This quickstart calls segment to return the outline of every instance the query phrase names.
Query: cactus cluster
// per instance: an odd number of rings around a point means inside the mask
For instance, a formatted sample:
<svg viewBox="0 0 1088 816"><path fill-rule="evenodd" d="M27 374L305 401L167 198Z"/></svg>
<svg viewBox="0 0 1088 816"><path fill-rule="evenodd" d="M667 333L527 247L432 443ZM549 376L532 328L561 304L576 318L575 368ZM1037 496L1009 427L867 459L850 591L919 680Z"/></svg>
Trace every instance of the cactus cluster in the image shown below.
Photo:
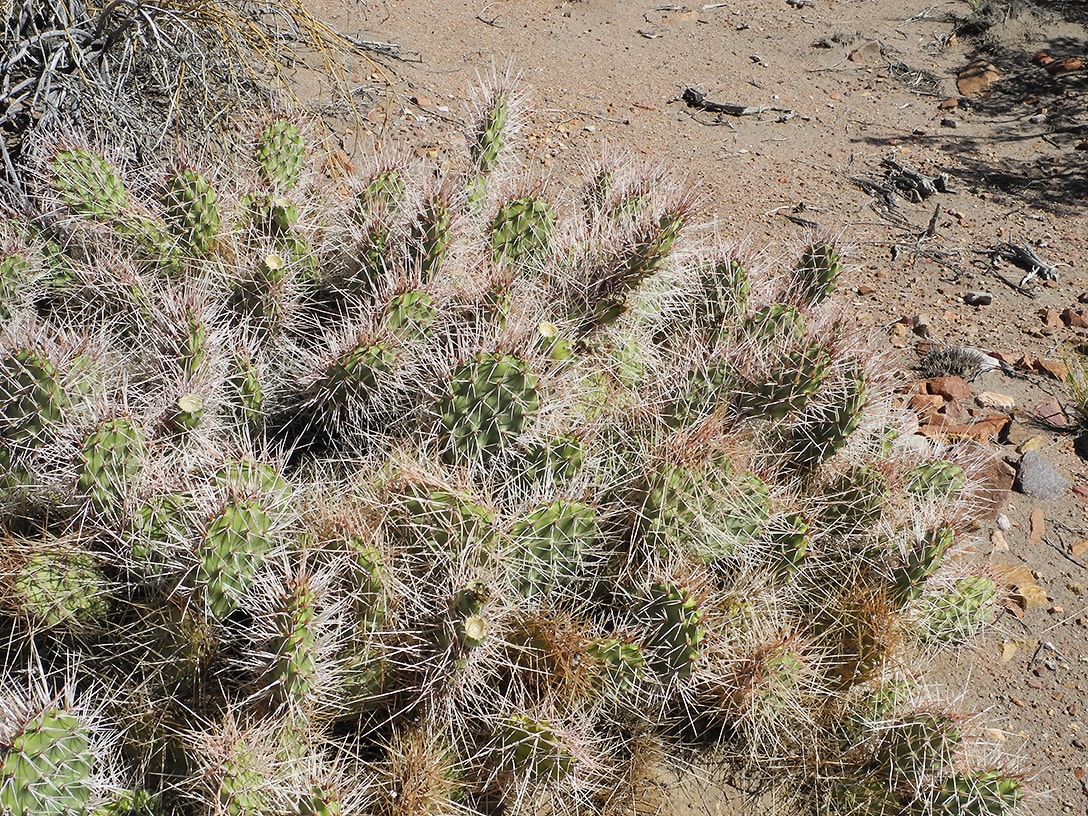
<svg viewBox="0 0 1088 816"><path fill-rule="evenodd" d="M38 203L55 218L5 226L0 345L3 709L0 725L0 804L13 814L309 816L319 814L606 812L622 793L645 741L715 750L742 772L826 813L1005 813L1018 803L1020 780L997 767L970 765L971 737L947 711L925 708L921 690L899 695L901 662L911 643L964 640L985 622L994 594L984 577L949 579L945 567L969 521L970 463L900 444L897 415L863 344L843 329L828 298L842 265L831 243L812 243L789 276L773 276L691 233L695 210L687 194L627 162L615 162L565 199L548 199L504 174L519 94L504 85L487 94L464 170L436 183L434 168L380 159L357 185L323 183L305 154L304 128L285 118L267 124L230 180L176 164L139 186L88 146L40 147Z"/></svg>

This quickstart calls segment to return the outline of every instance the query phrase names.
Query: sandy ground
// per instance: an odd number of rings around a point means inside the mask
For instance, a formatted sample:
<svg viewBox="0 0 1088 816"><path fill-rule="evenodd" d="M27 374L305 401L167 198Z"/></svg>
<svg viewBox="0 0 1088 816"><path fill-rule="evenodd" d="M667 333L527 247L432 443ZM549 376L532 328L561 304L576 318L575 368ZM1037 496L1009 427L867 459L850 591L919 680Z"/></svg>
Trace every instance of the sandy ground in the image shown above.
<svg viewBox="0 0 1088 816"><path fill-rule="evenodd" d="M345 151L362 162L377 142L443 158L461 153L460 129L470 111L470 91L480 75L512 69L532 91L524 133L525 175L562 182L603 150L624 150L669 167L697 189L708 222L723 235L771 258L793 256L814 228L837 236L850 250L850 266L837 296L860 324L885 337L906 382L922 376L910 369L930 344L968 344L1007 360L1016 376L998 370L983 374L955 401L916 399L924 416L941 406L948 424L1004 413L1004 429L983 443L993 455L1014 465L1033 447L1070 483L1055 499L1008 493L1003 519L981 519L972 557L1012 568L1010 603L975 648L937 655L937 670L926 678L998 742L1033 791L1025 809L1038 815L1088 812L1088 613L1086 589L1088 466L1076 452L1073 429L1041 426L1036 408L1051 396L1068 405L1067 392L1054 376L1061 349L1088 345L1088 267L1088 70L1052 75L1031 60L1043 48L1055 59L1088 55L1088 4L1020 0L974 16L966 0L746 0L686 6L612 0L448 0L312 0L313 10L348 34L397 45L406 60L348 66L365 126L342 128ZM665 813L762 813L769 807L696 779L664 774L655 801ZM1057 279L1016 286L1026 271L992 259L991 247L1024 242L1057 271ZM926 196L888 195L887 159L936 181L940 190ZM675 98L687 87L699 88L710 101L770 109L735 117L696 111ZM1011 399L1016 405L980 410L974 397L988 390ZM978 58L979 85L958 84L959 71ZM300 94L320 108L320 88L303 83ZM385 94L383 78L393 79L394 96ZM973 306L970 293L988 293Z"/></svg>

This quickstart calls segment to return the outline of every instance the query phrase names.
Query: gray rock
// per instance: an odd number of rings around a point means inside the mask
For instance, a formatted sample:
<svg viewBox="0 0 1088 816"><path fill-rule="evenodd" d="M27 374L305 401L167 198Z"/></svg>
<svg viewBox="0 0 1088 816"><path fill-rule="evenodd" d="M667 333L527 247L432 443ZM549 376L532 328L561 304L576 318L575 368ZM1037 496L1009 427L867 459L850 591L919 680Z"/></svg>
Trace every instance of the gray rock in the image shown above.
<svg viewBox="0 0 1088 816"><path fill-rule="evenodd" d="M1023 455L1018 464L1016 489L1026 495L1045 500L1055 499L1064 493L1070 486L1070 482L1053 468L1039 451L1029 451Z"/></svg>

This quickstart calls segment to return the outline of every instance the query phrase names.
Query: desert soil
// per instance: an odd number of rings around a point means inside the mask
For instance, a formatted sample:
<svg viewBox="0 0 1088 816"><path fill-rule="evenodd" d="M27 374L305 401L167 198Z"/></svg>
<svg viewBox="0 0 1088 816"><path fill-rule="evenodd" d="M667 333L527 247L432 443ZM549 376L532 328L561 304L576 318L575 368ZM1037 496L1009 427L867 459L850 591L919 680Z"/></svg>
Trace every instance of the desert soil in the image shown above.
<svg viewBox="0 0 1088 816"><path fill-rule="evenodd" d="M791 258L816 229L849 247L849 265L836 296L849 315L876 334L903 376L902 399L918 407L923 433L976 441L997 460L990 473L1006 488L1023 454L1034 450L1067 481L1049 500L1014 489L1001 495L1000 515L982 513L965 557L989 563L1009 588L1009 600L980 641L969 649L940 653L926 681L966 714L1024 775L1032 792L1025 809L1038 815L1088 812L1088 516L1088 464L1078 455L1075 409L1060 379L1062 355L1088 346L1088 70L1050 74L1031 57L1044 48L1055 59L1088 56L1088 3L1005 0L974 13L967 0L752 0L671 6L646 0L443 0L310 0L312 10L346 34L397 45L404 61L385 58L348 65L363 123L345 126L336 107L312 81L300 84L299 94L339 129L347 155L362 163L378 144L436 157L459 155L477 77L510 69L531 89L522 145L524 174L565 184L604 150L623 151L668 167L698 192L705 218L721 235L768 259ZM765 807L713 782L704 777L662 773L652 802L664 813L759 813ZM919 384L918 357L933 345L970 345L1009 363L968 383ZM1017 286L1026 270L993 259L992 247L1027 243L1058 275ZM889 197L887 159L939 182L936 193ZM770 109L735 117L694 110L676 98L691 86L711 101Z"/></svg>

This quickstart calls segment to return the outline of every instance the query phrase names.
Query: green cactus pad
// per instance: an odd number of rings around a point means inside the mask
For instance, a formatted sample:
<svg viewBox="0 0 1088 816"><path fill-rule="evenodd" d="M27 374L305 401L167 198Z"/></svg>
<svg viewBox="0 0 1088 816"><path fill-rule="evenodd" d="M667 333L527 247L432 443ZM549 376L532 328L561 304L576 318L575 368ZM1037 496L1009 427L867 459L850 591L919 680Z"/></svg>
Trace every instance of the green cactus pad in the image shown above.
<svg viewBox="0 0 1088 816"><path fill-rule="evenodd" d="M221 221L216 192L204 177L192 168L184 168L168 178L163 202L168 223L173 232L197 254L204 255L211 251L218 240Z"/></svg>
<svg viewBox="0 0 1088 816"><path fill-rule="evenodd" d="M305 148L304 141L298 128L292 121L280 119L269 124L259 137L256 155L262 176L278 191L287 192L294 188L300 180L305 160Z"/></svg>
<svg viewBox="0 0 1088 816"><path fill-rule="evenodd" d="M412 229L412 244L415 251L421 279L425 283L432 279L442 266L449 252L453 239L453 211L451 203L440 195L434 195L423 203Z"/></svg>
<svg viewBox="0 0 1088 816"><path fill-rule="evenodd" d="M470 157L479 175L486 175L496 168L507 134L507 128L511 115L510 98L508 92L500 90L493 94L470 142Z"/></svg>
<svg viewBox="0 0 1088 816"><path fill-rule="evenodd" d="M822 303L835 289L838 278L842 271L842 266L839 252L833 245L826 243L816 243L809 246L803 253L798 267L794 273L790 288L791 292L801 305L810 306Z"/></svg>
<svg viewBox="0 0 1088 816"><path fill-rule="evenodd" d="M398 537L414 548L432 549L439 552L453 553L479 545L490 533L494 520L494 513L467 493L444 490L431 490L419 485L408 484L401 489L394 512L395 526Z"/></svg>
<svg viewBox="0 0 1088 816"><path fill-rule="evenodd" d="M927 579L939 568L941 560L954 541L954 529L947 527L941 527L927 532L914 546L910 547L903 564L892 571L891 596L895 604L902 605L921 596Z"/></svg>
<svg viewBox="0 0 1088 816"><path fill-rule="evenodd" d="M410 290L394 296L389 302L386 308L385 326L396 335L405 340L420 340L426 337L428 331L438 316L433 296L423 290Z"/></svg>
<svg viewBox="0 0 1088 816"><path fill-rule="evenodd" d="M789 413L802 410L823 386L831 367L831 357L828 351L820 345L812 344L803 348L792 351L776 361L757 379L753 379L739 385L735 398L736 409L743 416L779 421Z"/></svg>
<svg viewBox="0 0 1088 816"><path fill-rule="evenodd" d="M524 714L516 714L502 720L495 731L492 749L495 764L503 770L533 781L558 781L571 772L575 763L574 756L550 723Z"/></svg>
<svg viewBox="0 0 1088 816"><path fill-rule="evenodd" d="M255 425L261 420L264 394L259 371L251 356L244 352L239 352L233 356L229 375L226 381L227 400L236 416L247 425Z"/></svg>
<svg viewBox="0 0 1088 816"><path fill-rule="evenodd" d="M236 609L242 597L249 588L267 553L272 547L271 533L272 521L258 501L242 501L228 504L219 516L210 523L199 550L199 562L196 574L197 587L203 591L209 614L216 619L223 619Z"/></svg>
<svg viewBox="0 0 1088 816"><path fill-rule="evenodd" d="M59 422L69 404L59 370L44 356L29 349L20 349L6 356L0 364L0 420L4 436L11 441L30 442L40 439L49 427Z"/></svg>
<svg viewBox="0 0 1088 816"><path fill-rule="evenodd" d="M108 610L107 579L91 555L79 551L47 550L33 555L15 574L10 602L21 616L38 628L47 629L76 630L100 624Z"/></svg>
<svg viewBox="0 0 1088 816"><path fill-rule="evenodd" d="M962 743L963 735L961 727L949 716L943 713L921 712L894 722L887 726L879 751L879 757L890 780L909 788L951 766L955 753Z"/></svg>
<svg viewBox="0 0 1088 816"><path fill-rule="evenodd" d="M76 714L59 707L49 707L26 721L0 750L0 807L10 816L68 816L75 813L83 813L93 800L95 756L89 731Z"/></svg>
<svg viewBox="0 0 1088 816"><path fill-rule="evenodd" d="M617 638L595 640L590 644L588 652L591 659L596 662L602 672L601 681L603 686L602 691L605 695L628 694L634 691L641 683L647 667L647 661L644 651L638 644L627 642Z"/></svg>
<svg viewBox="0 0 1088 816"><path fill-rule="evenodd" d="M140 427L130 417L116 417L102 422L84 438L80 458L77 486L78 491L87 498L91 506L99 513L107 514L120 512L127 497L131 494L142 471L146 445L146 438Z"/></svg>
<svg viewBox="0 0 1088 816"><path fill-rule="evenodd" d="M923 641L935 643L961 643L968 640L980 631L992 620L994 602L997 595L997 585L993 579L985 576L971 576L954 582L951 586L933 589L918 601L916 610L918 631Z"/></svg>
<svg viewBox="0 0 1088 816"><path fill-rule="evenodd" d="M929 499L943 500L954 496L966 486L966 475L961 465L945 460L934 460L918 464L904 475L904 483L907 490L913 494Z"/></svg>
<svg viewBox="0 0 1088 816"><path fill-rule="evenodd" d="M386 169L378 172L371 176L357 198L357 219L362 222L371 219L383 220L388 218L397 208L404 199L406 188L405 180L400 172L394 169Z"/></svg>
<svg viewBox="0 0 1088 816"><path fill-rule="evenodd" d="M117 171L100 156L90 151L78 148L59 151L50 161L48 166L51 173L50 183L63 202L79 215L100 220L115 219L124 214L131 204L129 193Z"/></svg>
<svg viewBox="0 0 1088 816"><path fill-rule="evenodd" d="M666 583L652 585L638 614L650 627L650 635L646 643L647 663L653 671L664 679L684 679L689 677L701 654L701 645L706 633L702 623L703 615L699 600L678 585Z"/></svg>
<svg viewBox="0 0 1088 816"><path fill-rule="evenodd" d="M443 431L443 457L450 463L484 463L507 447L520 435L540 406L537 377L530 372L527 363L512 355L486 353L456 367L450 380L448 393L439 400L438 409Z"/></svg>
<svg viewBox="0 0 1088 816"><path fill-rule="evenodd" d="M971 772L948 777L929 802L924 802L934 816L1002 816L1016 809L1020 801L1023 786L1021 780L997 770Z"/></svg>
<svg viewBox="0 0 1088 816"><path fill-rule="evenodd" d="M880 471L871 466L854 467L832 480L823 490L825 503L820 512L820 519L830 533L843 535L870 529L882 515L889 489L887 477Z"/></svg>
<svg viewBox="0 0 1088 816"><path fill-rule="evenodd" d="M791 347L802 341L806 331L806 322L803 315L796 307L786 304L773 304L761 308L747 317L742 324L741 331L747 340L768 348Z"/></svg>
<svg viewBox="0 0 1088 816"><path fill-rule="evenodd" d="M862 411L868 401L864 376L855 370L851 370L843 379L839 388L835 382L822 390L831 398L813 400L800 414L790 431L784 457L787 471L803 471L808 470L824 462L843 447L860 422Z"/></svg>
<svg viewBox="0 0 1088 816"><path fill-rule="evenodd" d="M491 222L491 245L493 257L497 263L510 265L519 268L530 267L541 262L548 252L550 239L555 227L556 216L550 204L543 200L532 196L524 196L504 203Z"/></svg>
<svg viewBox="0 0 1088 816"><path fill-rule="evenodd" d="M271 690L276 704L300 710L312 703L315 682L317 637L315 629L317 616L317 596L307 580L291 581L281 599L282 605L275 615L277 634L269 649L272 659L265 680Z"/></svg>
<svg viewBox="0 0 1088 816"><path fill-rule="evenodd" d="M599 542L600 534L596 509L579 501L557 500L534 509L514 525L509 534L512 583L518 592L528 598L548 597L555 599L578 598L579 591L588 592L593 588L583 586L591 576L594 568L588 561Z"/></svg>
<svg viewBox="0 0 1088 816"><path fill-rule="evenodd" d="M13 254L0 259L0 321L9 321L17 310L25 301L25 289L31 268L29 261L21 255Z"/></svg>

